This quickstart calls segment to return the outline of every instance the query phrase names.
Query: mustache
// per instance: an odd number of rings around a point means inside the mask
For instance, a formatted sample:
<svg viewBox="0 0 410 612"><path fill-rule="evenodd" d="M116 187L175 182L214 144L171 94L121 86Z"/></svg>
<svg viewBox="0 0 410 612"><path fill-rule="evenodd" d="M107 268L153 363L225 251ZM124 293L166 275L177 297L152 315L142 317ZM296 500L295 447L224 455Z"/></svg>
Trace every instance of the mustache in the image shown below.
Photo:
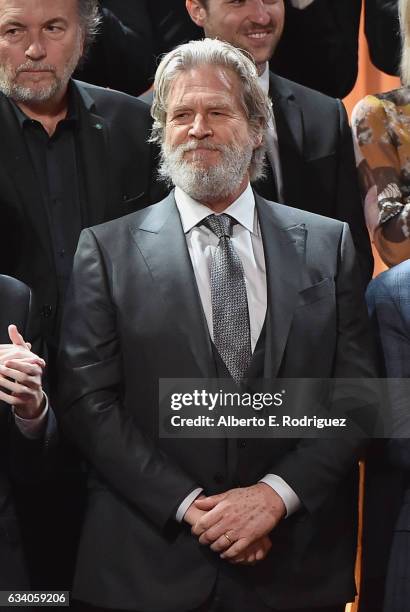
<svg viewBox="0 0 410 612"><path fill-rule="evenodd" d="M30 60L17 67L16 72L16 76L22 72L31 71L49 71L55 73L55 66L50 64L46 64L39 62L34 62Z"/></svg>
<svg viewBox="0 0 410 612"><path fill-rule="evenodd" d="M210 142L203 140L198 142L194 141L186 143L183 143L177 146L176 149L179 153L184 153L189 151L193 151L197 149L205 149L213 151L223 151L226 149L226 145L220 145Z"/></svg>

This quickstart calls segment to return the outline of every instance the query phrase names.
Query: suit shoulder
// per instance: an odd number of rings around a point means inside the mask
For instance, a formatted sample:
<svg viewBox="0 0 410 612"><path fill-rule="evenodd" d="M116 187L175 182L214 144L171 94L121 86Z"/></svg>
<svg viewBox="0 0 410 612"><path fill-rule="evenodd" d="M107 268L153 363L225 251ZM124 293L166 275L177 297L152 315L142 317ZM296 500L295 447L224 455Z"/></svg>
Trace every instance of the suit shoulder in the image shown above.
<svg viewBox="0 0 410 612"><path fill-rule="evenodd" d="M329 96L323 93L300 84L270 72L270 88L271 92L275 92L281 94L287 94L295 97L298 102L305 101L311 102L312 105L320 105L321 107L338 108L341 103L338 99Z"/></svg>
<svg viewBox="0 0 410 612"><path fill-rule="evenodd" d="M383 297L395 298L393 297L404 297L408 299L410 295L410 260L406 260L390 269L383 272L373 279L369 285L368 292L369 295L373 295L380 299Z"/></svg>
<svg viewBox="0 0 410 612"><path fill-rule="evenodd" d="M150 116L150 108L146 103L135 97L126 93L101 87L88 83L76 80L75 82L79 90L90 97L98 107L101 105L108 108L132 109L148 116Z"/></svg>
<svg viewBox="0 0 410 612"><path fill-rule="evenodd" d="M132 230L144 225L145 220L153 216L165 219L171 203L170 196L168 196L159 202L144 208L118 218L98 225L93 226L83 231L92 233L98 241L106 239L108 237L116 236L125 231Z"/></svg>
<svg viewBox="0 0 410 612"><path fill-rule="evenodd" d="M309 228L315 228L322 229L325 231L334 231L341 232L346 224L344 222L315 213L292 207L280 203L264 200L258 196L259 199L267 203L277 220L280 220L281 224L286 225L305 225Z"/></svg>
<svg viewBox="0 0 410 612"><path fill-rule="evenodd" d="M30 295L30 288L26 284L21 281L9 276L5 275L0 275L0 292L2 296L2 300L3 302L6 296L17 299L29 299Z"/></svg>

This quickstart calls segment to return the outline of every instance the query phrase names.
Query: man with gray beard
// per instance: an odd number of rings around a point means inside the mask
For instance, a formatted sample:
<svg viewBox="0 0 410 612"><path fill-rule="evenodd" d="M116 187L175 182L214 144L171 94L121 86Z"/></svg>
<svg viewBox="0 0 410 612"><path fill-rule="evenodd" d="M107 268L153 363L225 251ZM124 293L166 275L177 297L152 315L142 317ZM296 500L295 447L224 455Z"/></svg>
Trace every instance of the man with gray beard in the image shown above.
<svg viewBox="0 0 410 612"><path fill-rule="evenodd" d="M57 347L62 306L80 231L84 227L118 217L156 201L152 146L147 143L151 122L148 108L132 97L71 80L71 76L98 32L99 17L97 0L0 0L0 127L2 135L0 147L0 202L3 232L0 250L0 272L17 277L31 287L38 302L43 334L48 344L51 369ZM51 371L50 383L55 387L55 377Z"/></svg>
<svg viewBox="0 0 410 612"><path fill-rule="evenodd" d="M199 389L207 389L206 379L229 379L240 388L245 379L316 378L373 377L369 330L355 254L347 224L264 200L253 192L249 182L263 175L266 131L272 114L269 99L260 87L253 59L228 43L207 39L180 46L162 58L155 77L152 140L162 146L160 173L175 189L161 202L127 216L81 232L64 318L61 347L61 427L79 448L89 465L88 500L72 596L98 610L267 612L276 610L341 612L354 595L355 524L358 435L343 439L250 439L200 438L160 435L158 422L169 432L171 416L158 415L160 379L198 379ZM337 545L330 545L336 533Z"/></svg>

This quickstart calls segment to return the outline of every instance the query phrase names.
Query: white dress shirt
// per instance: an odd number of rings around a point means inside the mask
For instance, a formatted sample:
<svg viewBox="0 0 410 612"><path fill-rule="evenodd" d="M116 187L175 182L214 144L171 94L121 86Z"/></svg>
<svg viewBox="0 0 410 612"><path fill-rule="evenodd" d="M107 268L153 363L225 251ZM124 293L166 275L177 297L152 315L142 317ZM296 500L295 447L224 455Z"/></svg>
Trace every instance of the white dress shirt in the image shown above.
<svg viewBox="0 0 410 612"><path fill-rule="evenodd" d="M253 353L265 320L267 304L266 272L262 238L252 189L249 184L244 192L224 211L237 221L233 228L232 243L241 260L243 268L248 302L251 336L251 347ZM186 240L210 336L213 338L213 328L210 277L210 264L219 241L215 234L203 225L197 226L201 221L214 212L206 206L199 203L179 188L175 187L175 198ZM293 489L278 475L268 474L260 480L272 487L284 501L288 517L300 507L300 501ZM199 487L186 497L177 510L176 519L181 522L185 513L194 500L203 491Z"/></svg>
<svg viewBox="0 0 410 612"><path fill-rule="evenodd" d="M297 8L302 10L306 8L314 2L316 0L291 0L291 3L293 7Z"/></svg>
<svg viewBox="0 0 410 612"><path fill-rule="evenodd" d="M41 438L45 431L47 424L49 405L47 395L43 392L45 400L45 406L43 410L39 416L31 419L26 419L18 416L15 412L13 407L13 412L15 420L16 425L22 434L27 438L32 440Z"/></svg>
<svg viewBox="0 0 410 612"><path fill-rule="evenodd" d="M277 197L280 202L283 202L283 184L281 166L277 131L274 114L274 109L273 107L272 119L269 124L265 137L266 145L266 150L268 159L275 177L277 190ZM266 94L269 94L269 64L266 62L265 70L258 78L259 85Z"/></svg>

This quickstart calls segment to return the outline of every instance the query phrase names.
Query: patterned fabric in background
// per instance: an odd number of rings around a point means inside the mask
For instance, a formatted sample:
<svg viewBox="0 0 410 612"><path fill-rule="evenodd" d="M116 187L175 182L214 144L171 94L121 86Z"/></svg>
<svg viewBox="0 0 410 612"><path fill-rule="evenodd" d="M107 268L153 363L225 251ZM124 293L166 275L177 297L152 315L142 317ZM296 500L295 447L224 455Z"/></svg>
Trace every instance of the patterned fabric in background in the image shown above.
<svg viewBox="0 0 410 612"><path fill-rule="evenodd" d="M365 210L366 221L373 241L383 261L390 267L410 257L410 88L404 87L385 93L367 96L356 105L352 115L352 126L358 170Z"/></svg>

